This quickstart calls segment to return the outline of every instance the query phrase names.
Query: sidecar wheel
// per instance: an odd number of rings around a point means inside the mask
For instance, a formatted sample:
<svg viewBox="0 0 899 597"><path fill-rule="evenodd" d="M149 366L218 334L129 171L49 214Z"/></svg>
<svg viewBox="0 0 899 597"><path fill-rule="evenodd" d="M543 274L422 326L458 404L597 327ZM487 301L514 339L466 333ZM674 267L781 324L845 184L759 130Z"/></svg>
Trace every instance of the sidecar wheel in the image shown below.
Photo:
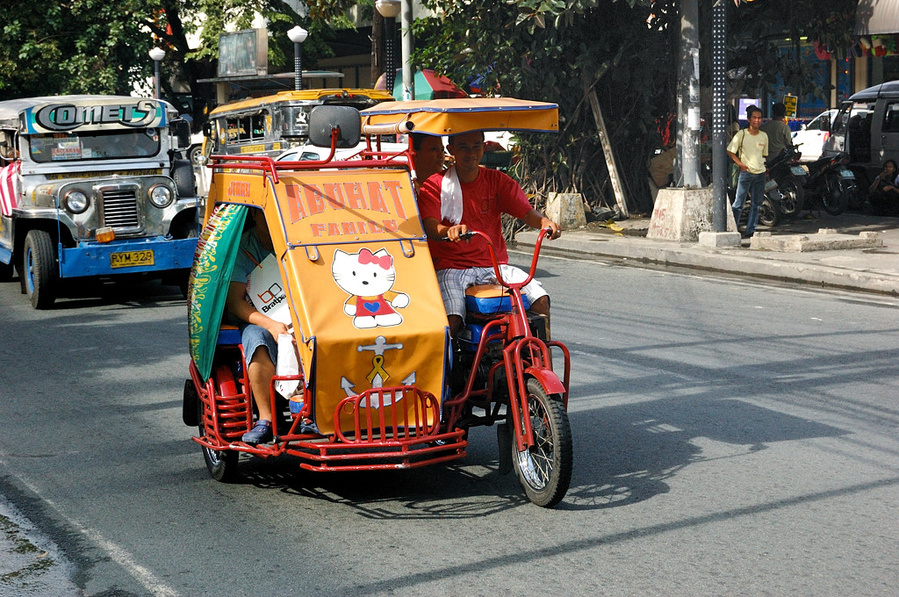
<svg viewBox="0 0 899 597"><path fill-rule="evenodd" d="M567 415L560 395L549 395L536 378L527 381L528 401L528 411L534 435L535 445L531 448L519 453L513 440L511 448L513 464L521 484L529 500L538 506L552 507L564 498L570 484L573 462L573 453L571 431Z"/></svg>
<svg viewBox="0 0 899 597"><path fill-rule="evenodd" d="M238 464L239 452L231 450L213 450L203 446L202 449L204 460L211 477L218 481L227 483L233 482L239 478ZM203 402L197 398L197 416L200 436L202 437L207 435L205 427L204 406Z"/></svg>

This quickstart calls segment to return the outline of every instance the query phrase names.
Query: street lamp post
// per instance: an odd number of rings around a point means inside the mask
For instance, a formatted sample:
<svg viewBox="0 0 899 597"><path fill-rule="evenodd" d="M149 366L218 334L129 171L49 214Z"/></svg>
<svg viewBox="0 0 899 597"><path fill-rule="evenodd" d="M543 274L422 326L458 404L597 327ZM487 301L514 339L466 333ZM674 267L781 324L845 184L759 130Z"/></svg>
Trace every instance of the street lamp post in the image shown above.
<svg viewBox="0 0 899 597"><path fill-rule="evenodd" d="M394 88L396 71L395 62L395 52L394 48L395 36L396 17L400 14L401 6L400 0L377 0L375 5L377 10L385 20L386 36L386 55L385 81L387 91L392 94Z"/></svg>
<svg viewBox="0 0 899 597"><path fill-rule="evenodd" d="M161 97L160 90L161 81L160 78L160 64L165 56L165 50L155 47L150 50L149 55L155 64L155 77L154 81L155 97L157 100Z"/></svg>
<svg viewBox="0 0 899 597"><path fill-rule="evenodd" d="M297 25L287 32L289 39L294 43L295 57L295 90L301 90L303 85L302 80L302 64L301 66L302 53L301 44L307 39L308 31Z"/></svg>

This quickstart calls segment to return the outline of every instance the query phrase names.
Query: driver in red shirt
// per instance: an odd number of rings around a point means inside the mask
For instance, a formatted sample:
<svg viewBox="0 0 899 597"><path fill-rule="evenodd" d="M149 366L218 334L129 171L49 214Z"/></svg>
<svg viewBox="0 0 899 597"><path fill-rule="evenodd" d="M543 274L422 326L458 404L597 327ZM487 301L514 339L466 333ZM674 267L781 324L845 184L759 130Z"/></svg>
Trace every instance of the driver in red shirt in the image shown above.
<svg viewBox="0 0 899 597"><path fill-rule="evenodd" d="M552 230L551 240L561 236L561 227L532 207L518 183L502 172L480 166L484 151L484 136L481 130L450 136L448 149L455 159L455 166L442 173L431 176L423 185L419 194L419 205L451 330L454 336L462 326L465 316L465 289L476 284L497 283L485 240L479 236L462 243L461 235L470 230L482 231L492 240L504 280L515 282L524 280L528 274L508 264L508 256L502 233L501 214L506 213L523 220L529 227ZM529 299L531 311L544 315L548 323L550 303L548 295L539 282L534 280L521 290ZM445 238L453 243L442 242Z"/></svg>

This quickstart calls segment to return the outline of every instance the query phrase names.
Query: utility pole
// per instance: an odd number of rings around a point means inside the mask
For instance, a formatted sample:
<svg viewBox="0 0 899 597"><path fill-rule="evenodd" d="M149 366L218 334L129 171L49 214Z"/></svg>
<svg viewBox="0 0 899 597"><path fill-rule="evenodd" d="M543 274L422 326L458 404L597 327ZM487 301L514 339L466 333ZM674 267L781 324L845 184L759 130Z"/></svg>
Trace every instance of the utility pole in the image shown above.
<svg viewBox="0 0 899 597"><path fill-rule="evenodd" d="M726 130L726 0L715 0L712 11L712 149L713 204L712 221L713 232L725 232L727 227L726 207L727 201L727 171L730 161L726 153L727 138Z"/></svg>
<svg viewBox="0 0 899 597"><path fill-rule="evenodd" d="M415 98L414 83L414 77L411 64L411 56L413 48L412 26L413 18L411 0L402 0L401 18L402 24L402 44L401 48L402 64L403 100L411 100Z"/></svg>
<svg viewBox="0 0 899 597"><path fill-rule="evenodd" d="M676 179L677 186L688 188L701 188L699 145L701 128L699 64L699 15L698 0L684 0L681 4L681 67L678 85L678 146L677 153L680 172Z"/></svg>

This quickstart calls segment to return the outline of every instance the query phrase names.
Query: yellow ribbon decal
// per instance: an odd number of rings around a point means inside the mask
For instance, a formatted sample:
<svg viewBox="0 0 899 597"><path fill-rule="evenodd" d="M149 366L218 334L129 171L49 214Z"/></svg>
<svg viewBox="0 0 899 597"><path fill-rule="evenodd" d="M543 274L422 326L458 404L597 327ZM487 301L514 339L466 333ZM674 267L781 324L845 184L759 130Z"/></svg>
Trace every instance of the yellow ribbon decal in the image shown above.
<svg viewBox="0 0 899 597"><path fill-rule="evenodd" d="M383 367L384 359L383 355L375 355L372 360L373 368L367 377L367 379L371 384L377 375L380 375L382 382L387 380L390 376Z"/></svg>

